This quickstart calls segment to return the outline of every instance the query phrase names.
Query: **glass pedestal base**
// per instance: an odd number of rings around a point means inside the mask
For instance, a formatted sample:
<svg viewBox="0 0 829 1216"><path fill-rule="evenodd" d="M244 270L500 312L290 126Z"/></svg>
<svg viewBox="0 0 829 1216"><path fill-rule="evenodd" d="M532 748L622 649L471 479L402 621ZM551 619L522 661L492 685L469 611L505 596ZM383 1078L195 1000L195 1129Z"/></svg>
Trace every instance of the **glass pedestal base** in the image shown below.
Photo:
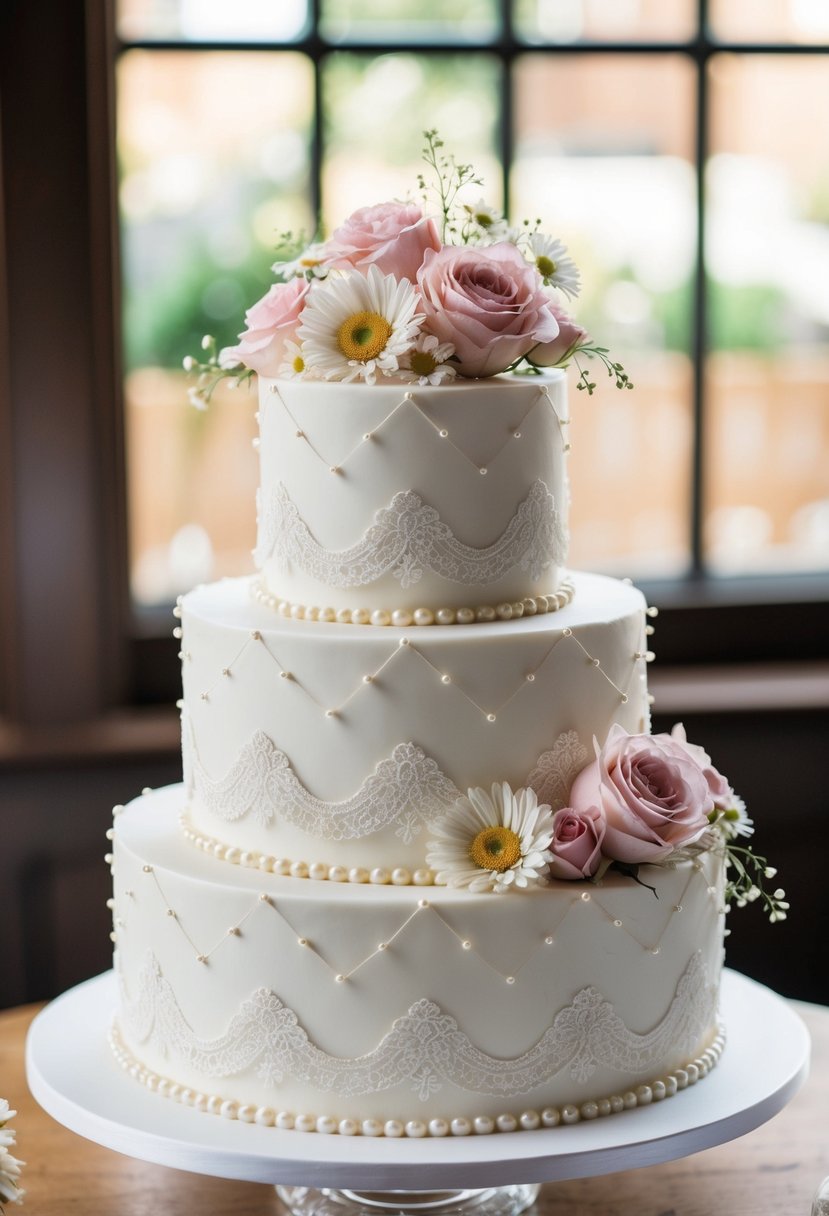
<svg viewBox="0 0 829 1216"><path fill-rule="evenodd" d="M473 1190L400 1190L378 1191L276 1186L277 1196L294 1216L517 1216L533 1204L540 1189L537 1183Z"/></svg>

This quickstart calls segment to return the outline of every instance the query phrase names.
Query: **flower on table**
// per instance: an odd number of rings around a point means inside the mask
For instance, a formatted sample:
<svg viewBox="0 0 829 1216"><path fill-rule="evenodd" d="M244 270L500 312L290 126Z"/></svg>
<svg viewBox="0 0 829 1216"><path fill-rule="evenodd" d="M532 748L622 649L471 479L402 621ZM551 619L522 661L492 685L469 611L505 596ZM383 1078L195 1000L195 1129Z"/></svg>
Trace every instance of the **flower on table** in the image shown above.
<svg viewBox="0 0 829 1216"><path fill-rule="evenodd" d="M553 834L552 812L546 804L539 805L534 790L520 789L514 792L506 782L492 784L490 792L480 788L469 789L466 797L460 798L441 822L433 825L434 839L427 843L426 862L435 873L436 884L454 887L467 887L473 892L493 891L499 893L532 885L542 878L551 859L550 846Z"/></svg>
<svg viewBox="0 0 829 1216"><path fill-rule="evenodd" d="M418 299L410 281L383 274L372 264L366 274L333 274L315 286L306 303L297 335L302 345L302 354L307 371L328 380L348 382L359 379L374 385L378 371L387 375L397 371L400 358L411 346L419 331L422 315L416 312Z"/></svg>
<svg viewBox="0 0 829 1216"><path fill-rule="evenodd" d="M8 1100L0 1099L0 1214L4 1209L4 1203L21 1203L25 1192L20 1188L18 1180L24 1163L15 1158L9 1150L15 1146L15 1133L7 1124L16 1115L16 1111L10 1110Z"/></svg>

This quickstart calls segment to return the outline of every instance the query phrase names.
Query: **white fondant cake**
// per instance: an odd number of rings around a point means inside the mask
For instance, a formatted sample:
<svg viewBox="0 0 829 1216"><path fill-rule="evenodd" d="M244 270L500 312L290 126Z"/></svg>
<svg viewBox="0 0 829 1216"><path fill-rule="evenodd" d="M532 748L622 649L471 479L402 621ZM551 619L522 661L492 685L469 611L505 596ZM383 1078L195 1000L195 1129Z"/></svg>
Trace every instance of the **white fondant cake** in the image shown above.
<svg viewBox="0 0 829 1216"><path fill-rule="evenodd" d="M641 594L623 582L584 573L563 578L566 532L564 379L554 375L425 387L260 381L261 477L257 576L195 589L180 602L184 785L139 798L115 819L113 852L116 965L122 994L114 1034L116 1057L148 1086L204 1110L299 1130L417 1136L528 1129L607 1114L674 1093L712 1067L721 1049L715 1018L724 929L722 850L671 851L633 873L577 869L566 882L547 876L552 832L534 842L536 800L557 812L608 736L648 734L646 606ZM490 787L503 819L481 832L495 872L514 882L506 895L462 888L428 859L445 856L472 787ZM515 845L529 869L497 860L497 850ZM672 744L694 780L704 783L698 761ZM649 782L647 760L635 780Z"/></svg>

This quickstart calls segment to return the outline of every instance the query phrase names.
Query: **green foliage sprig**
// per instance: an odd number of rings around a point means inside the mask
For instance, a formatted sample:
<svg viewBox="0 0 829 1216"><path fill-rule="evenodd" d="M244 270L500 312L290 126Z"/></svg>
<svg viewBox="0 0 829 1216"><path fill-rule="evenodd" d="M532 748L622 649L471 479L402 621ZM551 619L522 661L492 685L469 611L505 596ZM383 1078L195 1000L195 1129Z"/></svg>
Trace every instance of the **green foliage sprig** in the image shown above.
<svg viewBox="0 0 829 1216"><path fill-rule="evenodd" d="M572 359L579 371L577 386L578 391L585 391L591 397L597 386L590 378L590 369L583 366L579 359L580 354L592 359L597 357L605 366L608 376L615 379L615 388L620 389L633 389L634 385L621 363L611 359L608 349L590 344L582 344L572 353Z"/></svg>
<svg viewBox="0 0 829 1216"><path fill-rule="evenodd" d="M443 153L444 142L435 130L426 130L424 134L425 144L422 150L422 157L435 181L427 181L427 176L422 172L418 173L417 183L425 205L429 205L431 193L436 196L440 216L441 240L446 245L448 235L459 237L462 244L468 243L470 233L464 230L470 218L462 219L457 212L457 197L461 189L468 185L483 185L483 179L477 176L472 165L457 162L454 156Z"/></svg>

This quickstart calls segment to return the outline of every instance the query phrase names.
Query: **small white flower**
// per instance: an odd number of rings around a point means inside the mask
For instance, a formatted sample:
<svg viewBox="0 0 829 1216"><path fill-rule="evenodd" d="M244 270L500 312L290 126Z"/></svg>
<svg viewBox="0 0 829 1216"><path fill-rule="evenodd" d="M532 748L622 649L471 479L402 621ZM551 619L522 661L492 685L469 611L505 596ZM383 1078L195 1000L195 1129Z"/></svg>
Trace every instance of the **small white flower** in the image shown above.
<svg viewBox="0 0 829 1216"><path fill-rule="evenodd" d="M283 360L279 366L278 371L279 377L289 379L301 378L307 371L301 345L295 341L287 340L283 348Z"/></svg>
<svg viewBox="0 0 829 1216"><path fill-rule="evenodd" d="M416 313L418 298L412 284L407 280L398 281L391 275L384 275L372 264L365 276L356 272L334 273L309 293L298 334L306 369L327 379L348 382L359 379L374 385L378 373L393 374L398 370L400 357L411 347L419 331L422 314Z"/></svg>
<svg viewBox="0 0 829 1216"><path fill-rule="evenodd" d="M734 839L738 837L750 837L754 832L754 824L752 819L748 816L745 803L739 796L734 795L732 804L721 814L720 825L727 839Z"/></svg>
<svg viewBox="0 0 829 1216"><path fill-rule="evenodd" d="M513 239L514 233L509 227L507 220L499 211L487 204L485 200L479 199L475 204L463 204L463 208L470 220L481 232L487 243Z"/></svg>
<svg viewBox="0 0 829 1216"><path fill-rule="evenodd" d="M538 881L553 857L549 849L553 836L552 810L547 804L538 805L535 791L521 788L515 792L505 783L494 783L489 794L481 788L469 789L467 796L459 799L441 822L432 826L437 839L427 842L426 863L435 872L435 882L440 885L469 888L472 892L489 891L502 893L512 888L524 888Z"/></svg>
<svg viewBox="0 0 829 1216"><path fill-rule="evenodd" d="M565 246L561 241L539 233L532 233L529 238L531 259L546 285L558 288L569 298L576 298L580 289L580 275L576 264L568 254Z"/></svg>
<svg viewBox="0 0 829 1216"><path fill-rule="evenodd" d="M437 337L431 334L421 333L411 349L402 356L400 362L399 378L407 382L416 383L421 386L437 385L456 376L456 368L446 361L454 354L455 347L450 343L440 343Z"/></svg>
<svg viewBox="0 0 829 1216"><path fill-rule="evenodd" d="M16 1115L16 1111L10 1109L7 1101L3 1099L0 1103L0 1212L4 1203L20 1203L25 1193L20 1187L18 1181L22 1167L25 1163L17 1159L7 1150L15 1145L15 1132L6 1126L7 1122Z"/></svg>
<svg viewBox="0 0 829 1216"><path fill-rule="evenodd" d="M275 262L271 268L273 272L285 281L300 276L308 278L325 278L329 272L329 266L327 262L326 249L324 243L312 243L293 260Z"/></svg>
<svg viewBox="0 0 829 1216"><path fill-rule="evenodd" d="M191 386L187 391L189 403L195 408L201 411L205 411L208 407L208 403L203 389Z"/></svg>

